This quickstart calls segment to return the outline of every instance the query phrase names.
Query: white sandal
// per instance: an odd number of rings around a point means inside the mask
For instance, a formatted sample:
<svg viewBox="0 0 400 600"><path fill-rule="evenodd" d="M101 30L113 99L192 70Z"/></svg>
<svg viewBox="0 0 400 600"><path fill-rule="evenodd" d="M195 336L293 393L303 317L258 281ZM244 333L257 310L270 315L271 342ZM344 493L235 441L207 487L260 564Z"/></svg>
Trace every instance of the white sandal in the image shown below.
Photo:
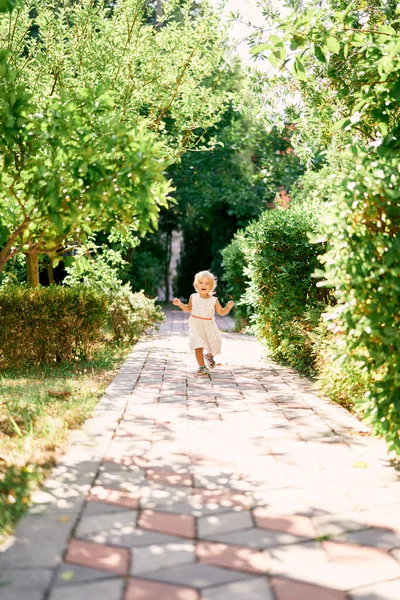
<svg viewBox="0 0 400 600"><path fill-rule="evenodd" d="M197 372L197 375L201 375L203 376L208 375L208 370L206 366L200 366Z"/></svg>

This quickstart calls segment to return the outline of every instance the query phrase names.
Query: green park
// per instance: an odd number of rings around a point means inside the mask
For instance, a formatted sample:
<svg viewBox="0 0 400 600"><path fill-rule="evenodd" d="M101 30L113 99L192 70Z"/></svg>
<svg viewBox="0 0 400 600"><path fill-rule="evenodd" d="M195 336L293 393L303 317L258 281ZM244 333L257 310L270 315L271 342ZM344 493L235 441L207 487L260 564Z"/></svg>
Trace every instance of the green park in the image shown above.
<svg viewBox="0 0 400 600"><path fill-rule="evenodd" d="M400 3L389 0L0 0L0 600L399 600L400 590ZM219 302L234 309L210 314L222 333L222 356L197 364L188 340L188 316L172 305L174 298L196 319L191 298L201 291L193 277L198 273L213 273Z"/></svg>

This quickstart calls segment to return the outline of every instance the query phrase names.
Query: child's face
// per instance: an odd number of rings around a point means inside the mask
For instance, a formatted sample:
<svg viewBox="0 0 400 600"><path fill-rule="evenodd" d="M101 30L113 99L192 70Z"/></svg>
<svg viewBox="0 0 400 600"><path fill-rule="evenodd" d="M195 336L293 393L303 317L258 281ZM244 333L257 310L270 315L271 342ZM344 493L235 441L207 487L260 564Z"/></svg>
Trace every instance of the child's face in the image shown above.
<svg viewBox="0 0 400 600"><path fill-rule="evenodd" d="M212 291L213 287L213 281L208 278L205 277L198 280L195 287L199 293L203 295L207 295Z"/></svg>

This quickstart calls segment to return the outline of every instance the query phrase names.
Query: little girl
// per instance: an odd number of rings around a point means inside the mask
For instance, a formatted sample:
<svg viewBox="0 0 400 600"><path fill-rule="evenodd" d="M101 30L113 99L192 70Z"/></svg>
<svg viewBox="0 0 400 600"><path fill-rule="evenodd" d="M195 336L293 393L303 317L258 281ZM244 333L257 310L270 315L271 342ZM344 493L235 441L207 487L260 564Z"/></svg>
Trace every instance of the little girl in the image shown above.
<svg viewBox="0 0 400 600"><path fill-rule="evenodd" d="M176 297L172 303L180 308L185 312L190 312L189 325L189 339L190 349L195 351L195 355L199 366L198 375L207 375L208 371L204 362L204 348L207 351L206 358L209 368L215 367L215 363L214 356L220 353L221 349L221 338L220 333L215 321L215 311L221 316L227 315L234 305L234 301L229 301L224 309L214 295L217 282L215 276L209 271L201 271L195 275L193 284L197 292L191 295L187 305L183 303Z"/></svg>

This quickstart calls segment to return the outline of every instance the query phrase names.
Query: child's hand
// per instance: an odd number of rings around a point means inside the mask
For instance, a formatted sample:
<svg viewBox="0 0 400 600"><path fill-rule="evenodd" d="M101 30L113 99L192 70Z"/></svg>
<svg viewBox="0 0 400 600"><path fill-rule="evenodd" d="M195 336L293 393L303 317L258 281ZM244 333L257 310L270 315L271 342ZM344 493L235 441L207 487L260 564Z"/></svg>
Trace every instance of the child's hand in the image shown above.
<svg viewBox="0 0 400 600"><path fill-rule="evenodd" d="M234 305L235 303L232 301L228 301L227 306L230 310Z"/></svg>
<svg viewBox="0 0 400 600"><path fill-rule="evenodd" d="M173 302L172 300L172 304L176 306L180 306L181 302L181 300L177 298L174 298Z"/></svg>

